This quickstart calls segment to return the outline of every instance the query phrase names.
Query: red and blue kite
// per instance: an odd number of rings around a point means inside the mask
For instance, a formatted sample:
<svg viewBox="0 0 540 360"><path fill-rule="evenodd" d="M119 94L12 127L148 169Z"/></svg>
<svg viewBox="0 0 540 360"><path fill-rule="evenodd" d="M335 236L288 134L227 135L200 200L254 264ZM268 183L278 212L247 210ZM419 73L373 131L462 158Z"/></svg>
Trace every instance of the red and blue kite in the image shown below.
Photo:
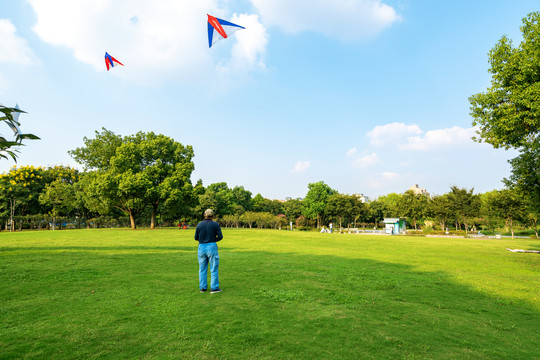
<svg viewBox="0 0 540 360"><path fill-rule="evenodd" d="M209 48L216 42L222 39L228 38L231 34L238 30L245 28L236 24L215 17L208 14L208 32Z"/></svg>
<svg viewBox="0 0 540 360"><path fill-rule="evenodd" d="M113 67L117 65L121 65L124 66L123 64L113 57L106 52L105 55L105 62L107 67L107 71L109 71L110 67Z"/></svg>

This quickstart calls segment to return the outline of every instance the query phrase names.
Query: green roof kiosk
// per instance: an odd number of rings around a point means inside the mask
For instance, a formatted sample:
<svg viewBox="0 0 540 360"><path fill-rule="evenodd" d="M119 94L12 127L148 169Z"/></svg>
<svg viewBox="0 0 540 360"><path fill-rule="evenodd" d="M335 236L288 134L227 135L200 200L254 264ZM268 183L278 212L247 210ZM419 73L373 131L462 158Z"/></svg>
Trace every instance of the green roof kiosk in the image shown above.
<svg viewBox="0 0 540 360"><path fill-rule="evenodd" d="M384 218L383 222L385 225L385 231L386 233L391 235L400 234L404 233L404 232L406 228L405 218Z"/></svg>

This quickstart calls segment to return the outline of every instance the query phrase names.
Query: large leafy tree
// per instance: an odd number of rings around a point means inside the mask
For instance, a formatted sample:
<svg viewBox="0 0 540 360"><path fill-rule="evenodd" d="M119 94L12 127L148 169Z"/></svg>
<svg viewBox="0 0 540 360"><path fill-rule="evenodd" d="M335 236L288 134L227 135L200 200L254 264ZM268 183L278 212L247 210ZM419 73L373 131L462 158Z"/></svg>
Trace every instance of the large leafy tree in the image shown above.
<svg viewBox="0 0 540 360"><path fill-rule="evenodd" d="M160 206L167 209L170 213L174 213L174 209L178 209L178 213L186 213L186 207L193 205L193 189L190 178L194 168L192 160L194 154L191 146L185 146L164 135L140 132L135 135L128 137L125 141L133 146L121 146L117 151L116 160L122 155L126 158L132 159L134 153L139 153L140 158L133 162L128 162L128 169L134 171L142 167L141 172L146 180L151 184L146 190L144 197L152 209L151 228L155 228L157 211ZM122 166L118 170L123 171Z"/></svg>
<svg viewBox="0 0 540 360"><path fill-rule="evenodd" d="M491 144L495 147L516 148L538 146L540 131L540 13L530 13L524 20L521 29L523 40L518 47L514 47L511 40L504 35L489 53L489 61L491 66L489 71L492 75L491 87L484 93L480 93L470 97L471 111L473 118L473 125L478 126L479 141L484 141Z"/></svg>
<svg viewBox="0 0 540 360"><path fill-rule="evenodd" d="M320 228L321 218L326 208L328 197L338 192L332 188L322 181L314 183L308 183L308 192L303 202L304 203L303 214L306 218L313 219L317 219L317 228Z"/></svg>
<svg viewBox="0 0 540 360"><path fill-rule="evenodd" d="M540 177L539 173L540 137L540 12L534 12L525 17L521 29L523 39L519 45L515 46L509 38L504 35L489 53L490 71L492 75L491 87L486 92L477 94L470 97L471 111L474 126L478 126L478 135L477 141L484 141L491 144L496 148L517 148L522 154L509 162L512 166L512 175L506 182L507 186L517 188L524 196L529 198L533 208L540 208Z"/></svg>
<svg viewBox="0 0 540 360"><path fill-rule="evenodd" d="M131 136L122 137L104 128L102 132L96 131L96 137L92 139L84 138L85 146L69 152L76 161L84 165L86 170L96 170L95 174L87 178L91 191L98 199L87 202L96 204L96 200L107 204L100 209L107 212L111 206L120 210L129 216L132 229L136 228L135 218L147 205L152 207L151 228L155 227L156 214L160 206L172 207L185 205L193 200L192 186L189 178L194 168L192 161L194 154L191 146L185 146L166 136L140 132Z"/></svg>

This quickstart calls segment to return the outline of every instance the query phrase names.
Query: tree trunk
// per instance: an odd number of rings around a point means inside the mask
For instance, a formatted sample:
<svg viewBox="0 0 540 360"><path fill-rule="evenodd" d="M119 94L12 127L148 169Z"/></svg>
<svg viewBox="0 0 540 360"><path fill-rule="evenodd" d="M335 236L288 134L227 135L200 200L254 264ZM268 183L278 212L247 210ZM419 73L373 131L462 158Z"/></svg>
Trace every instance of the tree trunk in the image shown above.
<svg viewBox="0 0 540 360"><path fill-rule="evenodd" d="M514 221L510 220L509 223L511 231L512 237L512 239L514 239L514 235L513 222Z"/></svg>
<svg viewBox="0 0 540 360"><path fill-rule="evenodd" d="M14 230L14 220L13 220L16 203L17 202L13 199L10 199L10 232L13 232Z"/></svg>
<svg viewBox="0 0 540 360"><path fill-rule="evenodd" d="M153 229L155 229L155 224L157 209L157 204L152 204L152 209L151 224L150 228Z"/></svg>
<svg viewBox="0 0 540 360"><path fill-rule="evenodd" d="M320 227L320 216L321 215L317 214L317 229L321 228Z"/></svg>
<svg viewBox="0 0 540 360"><path fill-rule="evenodd" d="M130 221L131 225L131 229L134 230L136 229L136 225L133 212L131 211L129 211Z"/></svg>

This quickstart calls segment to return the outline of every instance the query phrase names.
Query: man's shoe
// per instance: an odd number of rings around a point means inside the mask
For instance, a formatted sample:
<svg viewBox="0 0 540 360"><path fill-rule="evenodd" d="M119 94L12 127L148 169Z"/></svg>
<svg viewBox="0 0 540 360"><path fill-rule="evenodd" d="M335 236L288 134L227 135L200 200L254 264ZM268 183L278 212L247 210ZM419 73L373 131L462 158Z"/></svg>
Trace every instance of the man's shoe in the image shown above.
<svg viewBox="0 0 540 360"><path fill-rule="evenodd" d="M210 293L212 294L222 292L222 289L218 288L219 289L212 289Z"/></svg>
<svg viewBox="0 0 540 360"><path fill-rule="evenodd" d="M203 293L207 291L207 289L200 289L200 292Z"/></svg>

